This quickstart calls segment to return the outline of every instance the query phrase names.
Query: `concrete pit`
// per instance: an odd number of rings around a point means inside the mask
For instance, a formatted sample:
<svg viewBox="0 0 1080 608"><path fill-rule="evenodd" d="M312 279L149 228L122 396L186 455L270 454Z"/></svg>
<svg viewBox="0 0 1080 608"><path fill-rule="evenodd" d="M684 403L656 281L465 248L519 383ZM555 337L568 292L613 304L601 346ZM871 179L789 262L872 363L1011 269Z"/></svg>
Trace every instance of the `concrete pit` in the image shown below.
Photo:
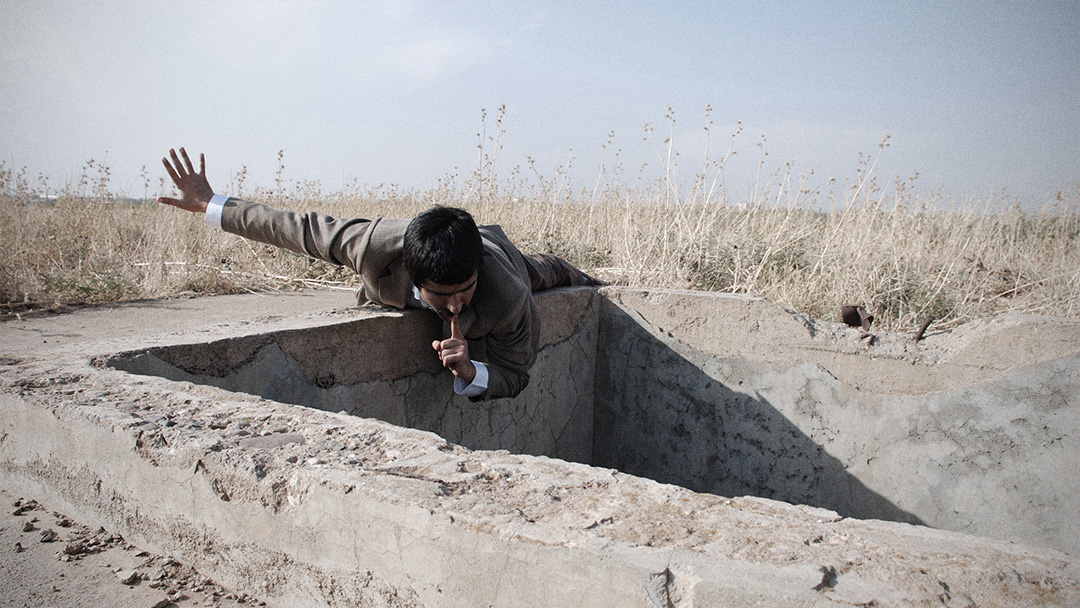
<svg viewBox="0 0 1080 608"><path fill-rule="evenodd" d="M1080 487L1070 469L1079 459L1076 404L1080 397L1080 323L1060 318L1003 317L927 334L926 339L866 332L784 311L761 297L608 288L562 290L538 296L543 318L542 349L526 392L517 398L477 403L452 395L450 377L429 350L442 325L430 313L350 309L347 295L321 293L135 304L0 325L4 416L0 452L4 482L58 501L71 513L193 564L229 584L282 606L570 605L617 606L904 604L963 597L982 606L1080 603L1075 553L1080 549Z"/></svg>

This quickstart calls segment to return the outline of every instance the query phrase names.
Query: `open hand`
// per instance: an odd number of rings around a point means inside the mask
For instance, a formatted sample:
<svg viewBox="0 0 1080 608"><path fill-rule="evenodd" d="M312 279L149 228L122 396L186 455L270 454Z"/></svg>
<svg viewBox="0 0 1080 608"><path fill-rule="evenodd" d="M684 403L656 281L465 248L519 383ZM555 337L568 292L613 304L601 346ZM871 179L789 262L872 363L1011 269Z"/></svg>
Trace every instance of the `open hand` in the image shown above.
<svg viewBox="0 0 1080 608"><path fill-rule="evenodd" d="M169 151L172 162L167 158L162 159L163 164L180 193L180 198L164 197L158 197L158 202L196 213L205 213L208 203L215 194L205 175L205 157L201 153L200 158L199 172L195 171L185 149L181 147L179 156L174 148Z"/></svg>
<svg viewBox="0 0 1080 608"><path fill-rule="evenodd" d="M433 341L432 346L437 352L444 366L451 370L454 375L461 378L470 384L476 376L476 369L469 356L468 343L461 330L458 316L456 315L450 319L451 337L446 340L438 341Z"/></svg>

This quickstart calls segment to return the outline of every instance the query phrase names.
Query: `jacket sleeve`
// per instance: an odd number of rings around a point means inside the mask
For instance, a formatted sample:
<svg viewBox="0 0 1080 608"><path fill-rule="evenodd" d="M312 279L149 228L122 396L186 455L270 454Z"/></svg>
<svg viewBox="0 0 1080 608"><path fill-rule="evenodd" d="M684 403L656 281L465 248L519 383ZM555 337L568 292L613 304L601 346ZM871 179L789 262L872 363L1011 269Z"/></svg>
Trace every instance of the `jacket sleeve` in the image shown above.
<svg viewBox="0 0 1080 608"><path fill-rule="evenodd" d="M536 360L539 343L540 318L538 308L532 296L519 300L519 305L509 309L499 324L499 328L485 337L486 357L489 370L488 389L483 395L469 399L476 401L517 396L528 384L530 380L529 370Z"/></svg>
<svg viewBox="0 0 1080 608"><path fill-rule="evenodd" d="M359 273L365 246L372 226L372 221L364 219L340 219L312 212L302 213L278 210L264 205L230 197L223 207L221 225L224 230L240 236L286 249L335 264L348 266Z"/></svg>

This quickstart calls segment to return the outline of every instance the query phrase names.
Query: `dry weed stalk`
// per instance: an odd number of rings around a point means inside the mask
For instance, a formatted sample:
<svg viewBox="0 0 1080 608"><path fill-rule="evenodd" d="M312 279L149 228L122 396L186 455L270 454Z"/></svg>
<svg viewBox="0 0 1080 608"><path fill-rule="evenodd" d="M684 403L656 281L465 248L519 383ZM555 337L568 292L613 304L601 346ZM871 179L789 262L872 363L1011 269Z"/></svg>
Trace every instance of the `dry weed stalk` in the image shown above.
<svg viewBox="0 0 1080 608"><path fill-rule="evenodd" d="M573 156L546 178L528 158L528 175L515 166L505 180L495 174L506 108L499 107L493 130L478 133L479 167L463 184L451 173L426 192L405 191L386 185L367 187L354 183L329 194L316 182L286 182L282 151L273 188L242 194L284 208L321 211L340 217L410 217L434 203L463 206L482 223L501 224L523 251L553 252L620 284L762 294L786 308L833 320L841 304L859 303L878 319L875 327L910 332L931 316L940 327L1007 312L1080 317L1080 186L1060 193L1037 210L1025 210L1002 193L961 200L914 188L917 175L880 184L874 169L889 139L882 140L878 155L861 157L855 179L845 185L831 179L813 187L813 172L797 175L790 163L761 178L767 154L761 141L758 183L744 198L736 198L726 189L725 166L734 154L739 125L724 156L709 159L688 185L678 184L673 112L668 109L669 135L657 149L663 174L653 182L624 187L617 151L609 165L606 154L613 135L608 136L596 181L578 191L569 177ZM34 187L25 172L0 164L0 217L6 237L0 242L0 312L146 298L318 286L353 288L359 279L351 272L213 230L176 210L123 198L109 191L109 167L89 160L78 184L56 191L42 176ZM229 182L239 193L245 189L246 167ZM711 123L706 109L706 146ZM656 132L646 124L646 139Z"/></svg>

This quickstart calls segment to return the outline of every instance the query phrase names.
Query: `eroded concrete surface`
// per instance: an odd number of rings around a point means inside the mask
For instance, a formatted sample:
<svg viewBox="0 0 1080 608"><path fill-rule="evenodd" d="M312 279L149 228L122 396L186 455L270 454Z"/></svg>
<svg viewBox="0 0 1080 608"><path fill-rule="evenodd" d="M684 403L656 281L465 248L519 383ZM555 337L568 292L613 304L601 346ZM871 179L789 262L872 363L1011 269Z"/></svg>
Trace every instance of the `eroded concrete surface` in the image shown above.
<svg viewBox="0 0 1080 608"><path fill-rule="evenodd" d="M877 335L869 345L862 331L787 313L760 297L697 295L662 290L610 292L603 305L594 463L701 491L730 496L749 494L833 509L845 516L903 521L1080 552L1080 479L1069 471L1080 461L1080 322L1061 319L1005 316L946 332L933 332L918 344L905 335Z"/></svg>
<svg viewBox="0 0 1080 608"><path fill-rule="evenodd" d="M270 372L286 364L289 339L264 339L303 328L322 343L336 335L358 337L331 327L387 316L349 308L351 294L252 295L129 305L0 324L0 478L7 487L48 501L75 518L119 532L136 544L174 557L275 606L609 606L892 605L1004 606L1080 604L1080 568L1069 554L1046 547L892 522L846 518L832 510L777 501L837 503L853 515L892 509L892 519L927 518L924 502L943 504L982 522L987 501L1006 500L1024 520L1024 501L1047 521L1021 525L1076 542L1076 524L1048 514L1076 511L1070 466L1076 459L1076 324L1067 321L1006 319L928 337L920 346L885 335L872 347L842 328L790 315L759 299L606 288L601 295L561 293L543 297L548 350L526 400L545 403L545 379L563 374L575 382L588 372L587 341L597 341L594 378L583 386L597 406L594 462L612 462L626 446L625 472L560 459L462 447L457 439L368 418L298 406L202 383L126 373L108 365L119 354L236 338L222 368L205 363L201 376L224 378L277 347L285 356ZM457 427L482 429L467 439L518 450L531 433L556 437L531 446L538 453L570 449L543 425L548 411L517 416L516 405L495 402L487 411L463 401ZM305 382L322 387L381 381L333 367L333 381L291 358ZM885 377L909 367L938 383L918 394ZM502 411L516 416L492 441L478 420L499 421ZM996 335L1012 336L1009 361L990 357ZM978 488L951 488L954 471L983 480ZM700 493L626 473L641 473L719 494ZM438 369L414 372L448 386L449 378ZM861 432L896 438L895 445L857 438ZM408 400L413 387L401 390L411 416L427 407ZM430 412L457 400L439 391ZM363 415L377 403L340 408ZM1051 336L1045 343L1031 338L1034 327ZM1001 402L985 403L985 394L1003 394ZM1016 452L1033 461L1024 472ZM413 348L395 332L402 353ZM765 497L738 496L752 487ZM388 316L412 324L411 314Z"/></svg>
<svg viewBox="0 0 1080 608"><path fill-rule="evenodd" d="M529 387L518 398L474 403L447 390L451 378L432 355L431 342L448 330L436 316L421 311L362 315L356 320L298 329L270 330L241 336L227 335L207 343L164 343L107 357L107 363L124 371L216 386L278 401L383 420L397 425L436 432L445 439L475 449L501 449L588 463L592 456L595 357L597 340L598 295L592 290L564 290L543 296L541 347ZM471 343L472 355L482 358L483 343Z"/></svg>

